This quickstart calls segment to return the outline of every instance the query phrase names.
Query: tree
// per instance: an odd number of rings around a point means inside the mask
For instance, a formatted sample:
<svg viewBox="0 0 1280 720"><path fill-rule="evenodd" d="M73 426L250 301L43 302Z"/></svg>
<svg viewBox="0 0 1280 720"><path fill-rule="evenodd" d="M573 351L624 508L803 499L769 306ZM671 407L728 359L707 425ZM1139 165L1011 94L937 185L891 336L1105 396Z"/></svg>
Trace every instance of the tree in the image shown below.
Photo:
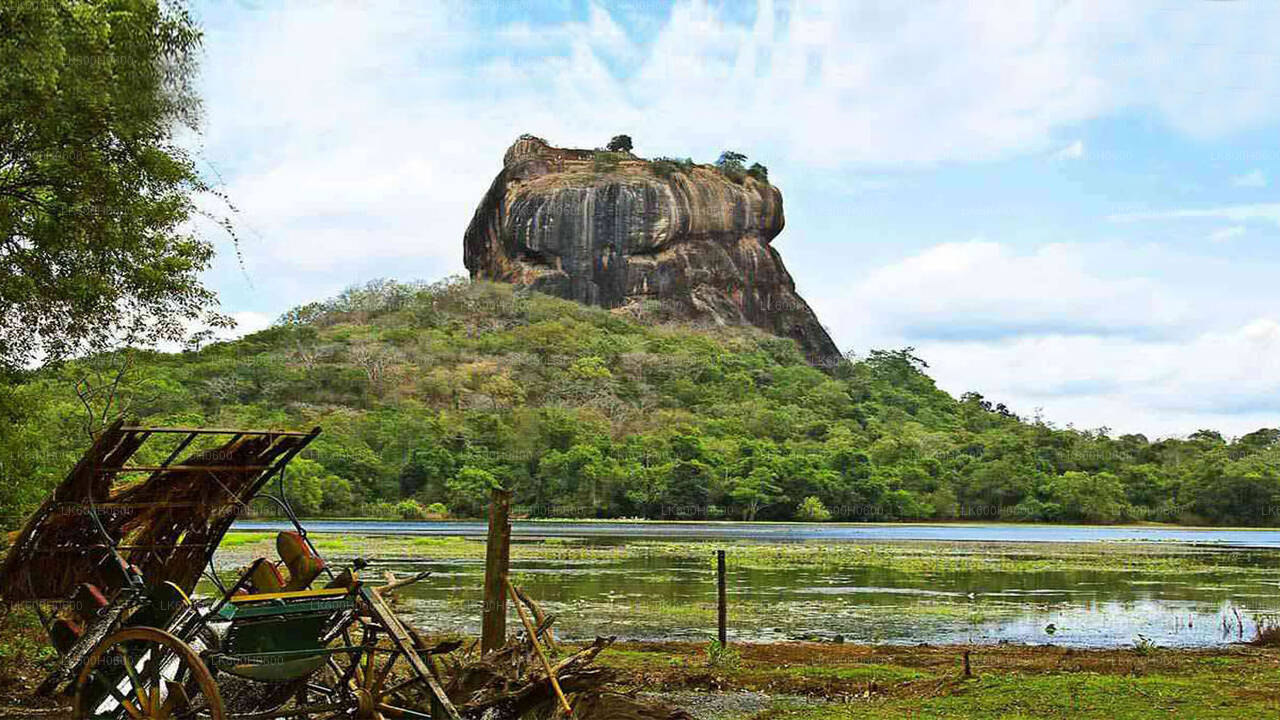
<svg viewBox="0 0 1280 720"><path fill-rule="evenodd" d="M753 163L747 171L747 174L764 183L768 183L768 168L760 163Z"/></svg>
<svg viewBox="0 0 1280 720"><path fill-rule="evenodd" d="M201 34L181 3L152 0L12 0L0 4L0 369L59 359L81 350L98 350L116 343L181 339L194 320L226 326L230 319L208 312L217 297L199 279L213 257L213 246L185 229L195 213L192 194L207 189L188 154L174 142L178 127L197 128L199 105L193 86Z"/></svg>
<svg viewBox="0 0 1280 720"><path fill-rule="evenodd" d="M733 486L729 494L731 499L742 507L744 520L754 521L760 509L765 506L781 499L781 489L775 484L777 479L776 473L766 466L758 466L745 477L735 479Z"/></svg>
<svg viewBox="0 0 1280 720"><path fill-rule="evenodd" d="M613 152L623 152L630 153L634 147L630 135L621 134L613 137L606 146L606 150Z"/></svg>
<svg viewBox="0 0 1280 720"><path fill-rule="evenodd" d="M796 511L796 518L800 520L812 522L821 522L830 520L832 516L831 513L817 496L808 496L801 502Z"/></svg>
<svg viewBox="0 0 1280 720"><path fill-rule="evenodd" d="M727 150L722 152L716 164L719 170L725 175L736 182L740 182L746 176L746 168L744 163L748 156L735 151Z"/></svg>
<svg viewBox="0 0 1280 720"><path fill-rule="evenodd" d="M482 517L489 503L491 490L501 485L494 475L486 470L470 466L463 466L454 477L445 482L448 493L448 506L454 513L464 517Z"/></svg>

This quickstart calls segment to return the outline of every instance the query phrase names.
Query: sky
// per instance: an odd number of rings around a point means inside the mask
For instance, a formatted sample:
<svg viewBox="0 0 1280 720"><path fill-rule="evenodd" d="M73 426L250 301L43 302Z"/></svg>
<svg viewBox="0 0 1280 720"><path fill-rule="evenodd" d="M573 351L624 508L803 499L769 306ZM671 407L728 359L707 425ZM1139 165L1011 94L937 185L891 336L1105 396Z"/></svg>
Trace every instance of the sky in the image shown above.
<svg viewBox="0 0 1280 720"><path fill-rule="evenodd" d="M1280 423L1280 52L1280 4L1236 2L685 2L290 2L203 0L194 9L206 32L202 74L205 120L195 144L201 167L235 207L206 199L214 213L230 213L239 231L239 248L210 227L220 253L207 278L244 332L261 329L286 310L370 279L433 280L462 272L462 233L513 140L527 131L564 147L598 147L620 132L633 136L636 154L712 160L729 148L765 165L785 197L786 229L774 242L802 293L843 351L914 347L942 388L957 395L970 391L1058 425L1173 437L1212 427L1231 437Z"/></svg>

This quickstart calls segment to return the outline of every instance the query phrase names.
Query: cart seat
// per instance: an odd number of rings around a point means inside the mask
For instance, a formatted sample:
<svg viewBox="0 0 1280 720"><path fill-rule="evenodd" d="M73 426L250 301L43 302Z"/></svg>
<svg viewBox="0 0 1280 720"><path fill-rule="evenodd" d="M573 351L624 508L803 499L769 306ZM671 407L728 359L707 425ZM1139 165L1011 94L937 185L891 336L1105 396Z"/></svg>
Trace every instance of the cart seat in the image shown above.
<svg viewBox="0 0 1280 720"><path fill-rule="evenodd" d="M277 551L282 561L289 571L289 579L283 589L287 591L298 591L307 589L325 568L325 561L312 550L311 546L299 532L285 531L277 535Z"/></svg>
<svg viewBox="0 0 1280 720"><path fill-rule="evenodd" d="M278 592L284 589L286 582L276 565L267 559L261 557L254 560L245 572L249 593L269 593Z"/></svg>
<svg viewBox="0 0 1280 720"><path fill-rule="evenodd" d="M296 532L284 531L277 535L276 546L280 561L272 562L264 558L256 558L245 571L247 594L291 592L306 590L325 568L324 560L315 553L302 535ZM280 569L282 564L289 572L287 580Z"/></svg>

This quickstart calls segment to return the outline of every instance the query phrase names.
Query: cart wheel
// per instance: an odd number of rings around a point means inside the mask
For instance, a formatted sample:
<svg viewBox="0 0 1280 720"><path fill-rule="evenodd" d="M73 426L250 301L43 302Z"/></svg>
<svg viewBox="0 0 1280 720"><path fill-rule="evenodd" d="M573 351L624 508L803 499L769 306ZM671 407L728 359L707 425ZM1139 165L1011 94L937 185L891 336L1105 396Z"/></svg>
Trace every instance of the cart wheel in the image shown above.
<svg viewBox="0 0 1280 720"><path fill-rule="evenodd" d="M155 628L139 627L120 631L102 641L87 659L77 681L74 710L75 720L93 720L106 718L128 720L156 719L179 720L225 720L223 704L211 673L193 649L175 636Z"/></svg>

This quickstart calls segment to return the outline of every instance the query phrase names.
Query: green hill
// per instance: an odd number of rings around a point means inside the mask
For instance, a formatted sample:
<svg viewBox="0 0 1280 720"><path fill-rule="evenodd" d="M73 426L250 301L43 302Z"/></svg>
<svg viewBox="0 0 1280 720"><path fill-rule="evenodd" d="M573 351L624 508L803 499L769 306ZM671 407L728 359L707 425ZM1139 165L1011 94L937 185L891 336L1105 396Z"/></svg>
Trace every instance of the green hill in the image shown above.
<svg viewBox="0 0 1280 720"><path fill-rule="evenodd" d="M873 351L825 373L808 366L792 341L741 328L703 328L669 324L656 304L630 317L500 285L451 279L426 286L376 282L292 311L271 328L236 341L171 354L137 351L91 358L36 372L4 387L0 443L0 510L11 518L27 512L65 475L86 445L86 410L75 392L78 380L100 423L110 381L121 366L129 366L107 416L121 411L148 424L302 427L323 426L324 432L289 476L292 496L305 515L418 517L429 511L475 517L494 482L515 488L519 509L534 516L596 517L1117 522L1138 520L1273 525L1280 507L1280 430L1262 430L1229 442L1211 431L1153 442L1138 434L1116 437L1025 420L973 393L957 399L938 389L912 350Z"/></svg>

